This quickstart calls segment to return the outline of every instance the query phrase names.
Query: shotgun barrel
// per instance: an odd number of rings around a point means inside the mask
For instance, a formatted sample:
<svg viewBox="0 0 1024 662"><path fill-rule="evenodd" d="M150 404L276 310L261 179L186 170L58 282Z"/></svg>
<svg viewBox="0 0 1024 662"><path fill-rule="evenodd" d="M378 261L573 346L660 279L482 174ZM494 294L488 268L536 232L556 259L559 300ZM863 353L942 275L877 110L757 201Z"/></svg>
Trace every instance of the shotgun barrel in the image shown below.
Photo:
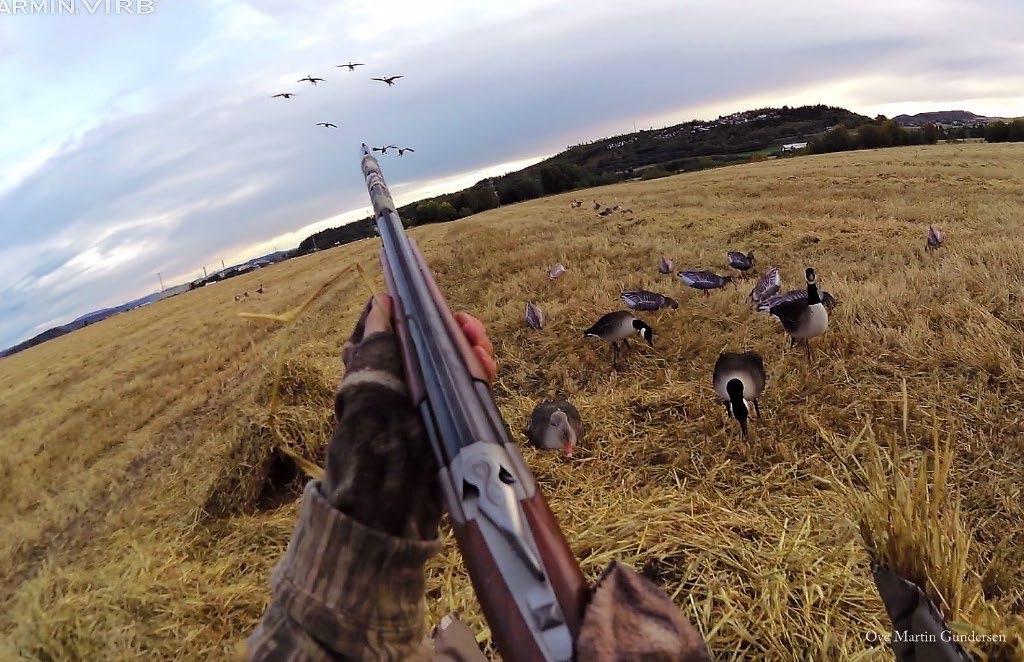
<svg viewBox="0 0 1024 662"><path fill-rule="evenodd" d="M406 233L376 159L364 143L362 147L362 168L381 240L380 259L389 293L394 301L395 323L410 391L438 463L441 492L462 555L496 645L505 660L572 660L588 590L576 559L500 415L483 370L442 295L418 247Z"/></svg>

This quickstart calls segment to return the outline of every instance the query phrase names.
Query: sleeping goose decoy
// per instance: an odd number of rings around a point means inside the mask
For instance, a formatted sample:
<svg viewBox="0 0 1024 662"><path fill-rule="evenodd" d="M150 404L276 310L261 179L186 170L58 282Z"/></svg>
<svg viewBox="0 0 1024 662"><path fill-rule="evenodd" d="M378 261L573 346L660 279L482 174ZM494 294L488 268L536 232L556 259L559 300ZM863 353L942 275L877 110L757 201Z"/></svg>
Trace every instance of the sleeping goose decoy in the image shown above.
<svg viewBox="0 0 1024 662"><path fill-rule="evenodd" d="M755 263L755 259L752 251L746 254L736 251L729 251L727 253L729 265L733 268L745 273L751 269Z"/></svg>
<svg viewBox="0 0 1024 662"><path fill-rule="evenodd" d="M743 437L747 436L747 422L751 402L759 418L758 398L765 388L766 378L762 357L757 352L746 352L742 353L724 352L717 359L713 374L713 384L718 398L725 406L729 415L738 421Z"/></svg>
<svg viewBox="0 0 1024 662"><path fill-rule="evenodd" d="M771 267L763 273L754 286L750 293L749 298L752 303L757 305L778 293L781 288L781 276L778 267Z"/></svg>
<svg viewBox="0 0 1024 662"><path fill-rule="evenodd" d="M678 276L687 286L703 291L705 296L709 296L709 290L721 288L727 284L733 282L732 276L721 276L711 272L705 271L701 271L687 270L678 272Z"/></svg>
<svg viewBox="0 0 1024 662"><path fill-rule="evenodd" d="M630 311L615 311L604 315L593 325L583 333L584 337L593 337L611 343L613 356L612 363L613 367L617 365L619 351L618 344L621 340L629 349L628 337L635 333L640 335L647 343L653 347L653 329L644 321L635 317Z"/></svg>
<svg viewBox="0 0 1024 662"><path fill-rule="evenodd" d="M620 298L631 310L648 311L655 311L664 308L678 309L679 305L675 299L658 293L640 289L641 290L626 291L620 292Z"/></svg>
<svg viewBox="0 0 1024 662"><path fill-rule="evenodd" d="M659 272L662 274L672 274L674 269L673 265L673 261L665 256L661 256L659 264Z"/></svg>
<svg viewBox="0 0 1024 662"><path fill-rule="evenodd" d="M571 457L575 446L584 435L584 429L579 411L571 404L563 399L553 401L545 401L536 406L531 415L529 425L524 432L531 444L542 450L553 450L562 449L566 457Z"/></svg>
<svg viewBox="0 0 1024 662"><path fill-rule="evenodd" d="M567 270L565 266L561 263L557 263L549 269L548 274L549 279L553 280L558 278L564 274Z"/></svg>
<svg viewBox="0 0 1024 662"><path fill-rule="evenodd" d="M806 272L807 290L807 296L805 300L796 300L786 301L774 305L769 309L769 313L780 321L784 329L791 339L791 345L801 340L806 346L808 362L811 358L810 339L822 335L828 327L828 312L819 295L814 268L807 268Z"/></svg>
<svg viewBox="0 0 1024 662"><path fill-rule="evenodd" d="M539 330L543 328L545 321L545 317L543 312L534 302L526 302L525 315L526 324L531 328Z"/></svg>
<svg viewBox="0 0 1024 662"><path fill-rule="evenodd" d="M943 234L940 228L938 228L933 225L929 225L926 237L926 252L932 250L936 250L942 245L944 238Z"/></svg>

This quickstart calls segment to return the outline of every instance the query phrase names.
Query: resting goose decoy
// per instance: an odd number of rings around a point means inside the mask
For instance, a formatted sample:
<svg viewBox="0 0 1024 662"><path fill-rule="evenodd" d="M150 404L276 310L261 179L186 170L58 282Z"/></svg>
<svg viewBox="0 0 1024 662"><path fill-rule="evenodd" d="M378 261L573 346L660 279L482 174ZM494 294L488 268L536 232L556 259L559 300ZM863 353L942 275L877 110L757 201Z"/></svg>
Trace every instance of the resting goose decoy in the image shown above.
<svg viewBox="0 0 1024 662"><path fill-rule="evenodd" d="M642 290L624 291L620 294L620 298L631 310L648 311L655 311L664 308L678 309L679 305L675 299L662 294L641 289Z"/></svg>
<svg viewBox="0 0 1024 662"><path fill-rule="evenodd" d="M801 302L806 302L808 297L808 293L806 289L792 290L783 293L773 295L763 299L757 303L757 310L761 312L769 312L772 307L782 303L798 301ZM826 309L830 312L834 310L838 302L827 290L819 290L819 295L822 302Z"/></svg>
<svg viewBox="0 0 1024 662"><path fill-rule="evenodd" d="M564 274L567 270L565 266L561 263L557 263L549 269L548 274L549 279L554 280L558 278Z"/></svg>
<svg viewBox="0 0 1024 662"><path fill-rule="evenodd" d="M755 261L754 255L752 251L746 254L736 251L729 251L727 253L729 265L733 268L745 273L754 267Z"/></svg>
<svg viewBox="0 0 1024 662"><path fill-rule="evenodd" d="M778 293L781 288L781 279L780 270L776 267L771 267L764 272L755 284L750 293L749 298L752 303L757 305Z"/></svg>
<svg viewBox="0 0 1024 662"><path fill-rule="evenodd" d="M765 388L766 376L762 358L758 353L749 351L744 353L722 352L716 362L713 374L713 384L718 398L725 406L729 415L738 421L743 437L747 436L747 422L752 402L756 414L760 417L758 398Z"/></svg>
<svg viewBox="0 0 1024 662"><path fill-rule="evenodd" d="M629 349L628 337L635 333L641 336L647 343L653 347L653 329L646 322L637 318L629 311L615 311L604 315L588 329L584 331L583 336L597 338L603 341L611 343L613 355L612 363L613 367L617 365L619 351L618 344L621 340Z"/></svg>
<svg viewBox="0 0 1024 662"><path fill-rule="evenodd" d="M801 340L806 346L808 362L811 358L810 339L822 335L828 327L828 311L819 295L814 268L807 268L806 272L807 290L807 296L805 300L795 300L785 301L772 306L769 310L770 314L778 319L791 339L791 345Z"/></svg>
<svg viewBox="0 0 1024 662"><path fill-rule="evenodd" d="M926 236L926 252L932 250L936 250L942 245L944 238L943 232L938 228L930 224Z"/></svg>
<svg viewBox="0 0 1024 662"><path fill-rule="evenodd" d="M539 330L543 328L545 321L545 317L543 312L537 305L532 302L527 302L525 310L525 320L527 325L531 328Z"/></svg>
<svg viewBox="0 0 1024 662"><path fill-rule="evenodd" d="M686 271L680 271L677 275L689 287L703 291L705 296L709 296L709 290L721 288L728 284L733 282L732 276L721 276L711 272L703 271L688 270Z"/></svg>
<svg viewBox="0 0 1024 662"><path fill-rule="evenodd" d="M673 273L674 268L673 261L665 256L661 256L659 264L659 272L665 275Z"/></svg>
<svg viewBox="0 0 1024 662"><path fill-rule="evenodd" d="M562 449L566 457L571 457L575 446L584 435L584 427L578 410L566 400L543 401L536 406L531 415L529 424L524 433L531 444L542 450L555 450Z"/></svg>

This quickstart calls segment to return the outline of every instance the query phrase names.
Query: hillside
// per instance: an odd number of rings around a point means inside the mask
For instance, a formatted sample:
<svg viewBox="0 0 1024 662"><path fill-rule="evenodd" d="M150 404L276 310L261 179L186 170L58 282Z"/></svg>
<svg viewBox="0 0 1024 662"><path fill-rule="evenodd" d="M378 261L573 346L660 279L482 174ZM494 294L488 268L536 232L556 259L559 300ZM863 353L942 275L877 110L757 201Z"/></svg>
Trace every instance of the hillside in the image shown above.
<svg viewBox="0 0 1024 662"><path fill-rule="evenodd" d="M922 126L928 123L951 125L964 125L985 124L999 118L992 118L976 114L970 111L958 110L950 110L948 111L935 111L918 113L911 115L904 114L898 115L893 118L899 124L905 126Z"/></svg>
<svg viewBox="0 0 1024 662"><path fill-rule="evenodd" d="M876 449L907 467L933 449L933 434L953 447L952 480L963 500L950 526L970 536L963 620L983 607L1007 619L1024 614L1024 333L1023 145L955 144L840 153L760 162L564 194L412 230L452 305L483 318L499 352L497 402L512 430L521 430L535 402L557 394L573 400L589 428L574 459L523 451L589 579L614 558L629 563L660 584L706 637L714 659L891 659L891 653L865 636L889 628L842 483ZM368 292L350 270L294 324L285 328L238 318L239 310L280 312L297 305L346 265L360 264L380 289L376 241L367 240L286 261L237 278L240 289L263 282L267 293L238 304L230 287L205 287L119 315L0 361L0 659L229 659L264 610L271 569L284 550L297 515L298 470L277 447L322 462L341 350ZM659 254L671 256L678 267L725 268L725 250L754 250L761 268L778 264L787 287L796 287L807 265L839 302L813 364L787 344L776 323L746 306L747 282L703 297L656 271ZM656 330L655 347L635 349L618 373L610 370L608 350L579 338L599 314L619 308L619 289L639 285L673 295L681 307L645 316ZM709 381L716 356L725 348L762 352L770 378L750 440L743 442L715 399ZM428 588L430 623L455 610L479 633L484 626L452 541L446 536L444 551L431 565ZM603 218L568 205L573 196L636 210ZM523 328L524 301L536 300L551 320L542 332ZM934 256L923 253L924 229L933 222L946 229L948 244ZM569 269L552 283L545 269L558 260ZM273 377L277 357L284 357L282 380Z"/></svg>

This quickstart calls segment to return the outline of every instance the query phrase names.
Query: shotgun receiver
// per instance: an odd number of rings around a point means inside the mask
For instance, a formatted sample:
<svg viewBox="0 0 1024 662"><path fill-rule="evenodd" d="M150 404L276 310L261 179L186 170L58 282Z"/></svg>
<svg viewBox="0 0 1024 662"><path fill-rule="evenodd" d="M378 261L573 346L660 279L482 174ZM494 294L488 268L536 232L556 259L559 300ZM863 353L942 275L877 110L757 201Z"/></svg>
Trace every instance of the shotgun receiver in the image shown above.
<svg viewBox="0 0 1024 662"><path fill-rule="evenodd" d="M364 143L362 147L362 168L382 243L380 259L389 293L394 301L395 322L413 404L417 408L438 463L441 492L462 555L499 652L507 661L571 660L588 590L576 560L498 411L481 366L453 316L417 246L406 233L376 159Z"/></svg>

